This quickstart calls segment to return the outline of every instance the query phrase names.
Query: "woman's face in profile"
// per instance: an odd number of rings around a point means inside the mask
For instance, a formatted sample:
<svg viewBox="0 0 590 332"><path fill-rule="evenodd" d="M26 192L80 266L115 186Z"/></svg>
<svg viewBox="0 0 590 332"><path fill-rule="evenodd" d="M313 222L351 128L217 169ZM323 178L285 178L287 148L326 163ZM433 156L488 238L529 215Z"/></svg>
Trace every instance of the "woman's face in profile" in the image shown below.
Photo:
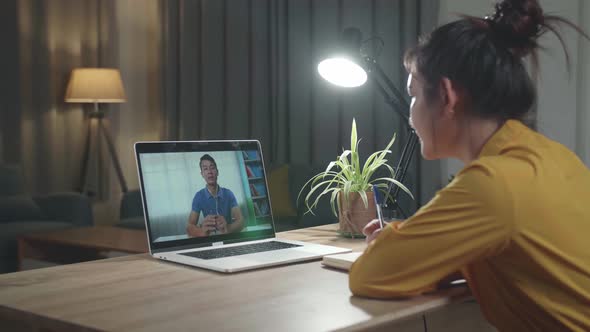
<svg viewBox="0 0 590 332"><path fill-rule="evenodd" d="M436 158L434 153L435 149L432 135L433 137L431 122L432 122L431 115L432 112L428 108L424 94L423 83L420 78L413 74L409 74L407 82L407 92L411 98L410 109L410 117L409 121L410 125L414 129L420 140L421 151L422 157L428 160Z"/></svg>
<svg viewBox="0 0 590 332"><path fill-rule="evenodd" d="M420 140L421 146L421 153L424 159L430 160L446 158L454 156L453 149L455 145L458 132L457 121L454 117L449 117L449 111L453 106L445 105L444 88L441 86L439 91L441 95L439 99L435 98L428 99L425 93L425 84L421 76L414 74L410 74L408 78L407 87L408 93L411 97L410 112L410 126L414 128Z"/></svg>

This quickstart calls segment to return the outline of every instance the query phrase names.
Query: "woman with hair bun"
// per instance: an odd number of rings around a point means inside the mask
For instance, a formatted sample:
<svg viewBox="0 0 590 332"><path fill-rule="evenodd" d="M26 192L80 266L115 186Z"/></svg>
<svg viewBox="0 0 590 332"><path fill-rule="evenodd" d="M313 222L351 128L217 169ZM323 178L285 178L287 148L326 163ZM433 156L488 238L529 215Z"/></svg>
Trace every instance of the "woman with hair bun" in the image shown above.
<svg viewBox="0 0 590 332"><path fill-rule="evenodd" d="M496 5L494 13L483 18L467 16L438 28L407 52L404 61L409 74L408 91L411 97L410 123L420 138L422 156L426 159L458 158L466 165L445 188L439 191L433 199L406 221L392 223L382 229L375 219L363 230L369 243L364 253L352 266L349 279L350 288L354 295L382 298L410 296L434 289L439 282L458 271L462 273L486 318L500 331L590 331L590 246L587 239L590 232L590 171L575 154L562 145L530 129L523 123L536 101L535 84L527 72L523 59L530 56L535 71L537 64L538 37L549 31L559 35L555 25L564 24L587 36L579 28L561 17L545 15L537 0L503 0Z"/></svg>

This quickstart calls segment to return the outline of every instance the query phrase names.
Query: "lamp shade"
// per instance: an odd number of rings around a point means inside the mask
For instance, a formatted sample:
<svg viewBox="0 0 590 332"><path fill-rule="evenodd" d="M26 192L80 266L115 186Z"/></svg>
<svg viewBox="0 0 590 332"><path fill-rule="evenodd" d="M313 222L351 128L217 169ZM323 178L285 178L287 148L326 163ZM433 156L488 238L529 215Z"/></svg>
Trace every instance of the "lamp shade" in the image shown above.
<svg viewBox="0 0 590 332"><path fill-rule="evenodd" d="M108 68L79 68L72 71L66 92L65 101L71 103L121 103L126 101L125 93L119 70Z"/></svg>
<svg viewBox="0 0 590 332"><path fill-rule="evenodd" d="M357 87L363 85L367 80L367 74L363 68L349 59L343 57L329 58L323 61L318 64L318 72L323 78L333 84L343 87Z"/></svg>
<svg viewBox="0 0 590 332"><path fill-rule="evenodd" d="M339 55L321 61L318 65L318 71L321 77L333 84L343 87L357 87L363 85L367 80L367 74L364 68L359 64L360 60L360 53L362 34L358 28L351 27L343 30L340 38Z"/></svg>

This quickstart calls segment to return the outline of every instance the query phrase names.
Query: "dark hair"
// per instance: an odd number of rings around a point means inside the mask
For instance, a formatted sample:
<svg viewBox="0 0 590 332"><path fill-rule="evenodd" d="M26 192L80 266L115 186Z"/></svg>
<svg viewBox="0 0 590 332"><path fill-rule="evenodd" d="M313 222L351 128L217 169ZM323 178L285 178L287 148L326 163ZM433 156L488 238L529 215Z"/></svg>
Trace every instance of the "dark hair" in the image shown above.
<svg viewBox="0 0 590 332"><path fill-rule="evenodd" d="M214 165L216 169L217 167L215 160L208 154L204 154L200 159L199 166L201 170L202 168L202 162L205 160L212 162Z"/></svg>
<svg viewBox="0 0 590 332"><path fill-rule="evenodd" d="M467 100L473 111L480 116L506 119L511 118L523 118L536 102L536 94L534 82L527 72L522 58L531 55L534 76L538 70L537 38L549 31L555 33L563 46L569 71L569 56L562 38L555 28L555 23L563 23L575 29L587 38L589 37L579 28L567 20L557 16L545 15L537 0L505 0L495 4L495 12L491 15L481 18L462 15L462 19L442 26L420 40L419 44L405 53L404 64L408 71L417 73L425 79L425 93L428 101L434 100L438 94L440 80L444 77L449 79L466 94Z"/></svg>

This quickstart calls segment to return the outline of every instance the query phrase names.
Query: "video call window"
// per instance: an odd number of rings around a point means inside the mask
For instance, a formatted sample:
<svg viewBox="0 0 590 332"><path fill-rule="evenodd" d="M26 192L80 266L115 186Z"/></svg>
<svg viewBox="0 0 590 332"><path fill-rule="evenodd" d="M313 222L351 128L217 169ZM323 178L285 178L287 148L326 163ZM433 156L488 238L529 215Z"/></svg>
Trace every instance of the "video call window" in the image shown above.
<svg viewBox="0 0 590 332"><path fill-rule="evenodd" d="M239 208L244 226L240 232L258 231L271 228L272 221L262 162L257 150L242 151L145 153L140 154L141 167L150 227L153 242L161 242L189 238L187 227L190 215L194 208L199 209L198 224L202 223L209 214L223 215L228 224L233 222L231 208L234 204ZM214 173L209 170L211 162L203 162L203 170L200 166L201 158L205 155L211 157L214 161L220 196L207 196L207 183L211 183ZM220 235L224 230L208 232L209 236ZM235 197L235 203L230 202L231 196Z"/></svg>

